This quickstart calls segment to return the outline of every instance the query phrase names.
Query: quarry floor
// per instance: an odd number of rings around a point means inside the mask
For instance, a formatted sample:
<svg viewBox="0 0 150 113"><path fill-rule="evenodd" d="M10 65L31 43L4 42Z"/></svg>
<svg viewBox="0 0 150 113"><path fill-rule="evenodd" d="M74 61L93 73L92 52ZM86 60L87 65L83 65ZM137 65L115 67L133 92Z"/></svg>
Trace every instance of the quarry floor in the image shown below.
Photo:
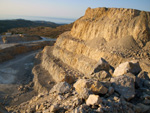
<svg viewBox="0 0 150 113"><path fill-rule="evenodd" d="M37 53L42 50L37 50L35 51L34 51L23 54L17 56L13 59L2 63L0 63L0 103L2 103L6 105L12 105L10 104L16 105L22 103L22 102L27 100L31 98L31 97L35 95L35 92L31 89L33 88L28 89L30 88L26 89L29 90L26 92L22 90L23 91L19 91L18 88L21 87L22 87L30 83L32 80L33 79L32 70L34 62L34 58Z"/></svg>

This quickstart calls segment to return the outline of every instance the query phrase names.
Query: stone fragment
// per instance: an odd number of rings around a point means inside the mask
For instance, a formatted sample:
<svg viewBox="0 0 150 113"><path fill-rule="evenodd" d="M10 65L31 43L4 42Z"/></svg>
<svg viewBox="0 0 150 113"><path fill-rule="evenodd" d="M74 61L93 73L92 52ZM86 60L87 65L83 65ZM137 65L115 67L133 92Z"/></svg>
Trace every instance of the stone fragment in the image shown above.
<svg viewBox="0 0 150 113"><path fill-rule="evenodd" d="M80 95L80 98L85 99L87 99L92 92L87 88L83 88L82 92L78 95Z"/></svg>
<svg viewBox="0 0 150 113"><path fill-rule="evenodd" d="M141 108L141 112L144 113L148 113L150 110L150 106L142 104L143 103L138 103L137 106Z"/></svg>
<svg viewBox="0 0 150 113"><path fill-rule="evenodd" d="M65 78L60 81L65 82L66 82L70 84L74 83L75 82L75 78L72 76L65 75L64 77Z"/></svg>
<svg viewBox="0 0 150 113"><path fill-rule="evenodd" d="M24 89L23 85L22 85L18 87L18 91L23 91L23 87Z"/></svg>
<svg viewBox="0 0 150 113"><path fill-rule="evenodd" d="M145 99L150 99L150 95L146 94L144 94L143 97Z"/></svg>
<svg viewBox="0 0 150 113"><path fill-rule="evenodd" d="M0 113L8 113L8 112L5 108L5 107L0 104Z"/></svg>
<svg viewBox="0 0 150 113"><path fill-rule="evenodd" d="M99 62L98 62L91 72L91 74L97 73L98 72L102 70L109 71L110 67L109 63L105 60L102 58L100 58Z"/></svg>
<svg viewBox="0 0 150 113"><path fill-rule="evenodd" d="M84 105L81 105L77 107L70 112L68 113L88 113L86 112L90 113L91 111L91 110L86 104L82 104Z"/></svg>
<svg viewBox="0 0 150 113"><path fill-rule="evenodd" d="M101 82L90 79L79 79L74 85L75 88L78 93L78 94L82 93L84 88L88 88L91 92L92 90L92 93L99 94L106 94L108 90L105 86L103 86Z"/></svg>
<svg viewBox="0 0 150 113"><path fill-rule="evenodd" d="M149 105L150 103L150 99L147 99L147 98L142 102L145 104Z"/></svg>
<svg viewBox="0 0 150 113"><path fill-rule="evenodd" d="M98 94L106 94L108 90L106 87L101 84L102 83L98 81L94 81L90 88L93 93Z"/></svg>
<svg viewBox="0 0 150 113"><path fill-rule="evenodd" d="M150 81L149 80L145 80L143 83L144 87L146 87L150 89Z"/></svg>
<svg viewBox="0 0 150 113"><path fill-rule="evenodd" d="M141 70L141 68L138 61L132 61L128 62L125 62L120 64L115 70L113 74L113 76L119 76L130 72L131 73L135 75L137 75Z"/></svg>
<svg viewBox="0 0 150 113"><path fill-rule="evenodd" d="M100 97L98 96L100 95L96 95L93 94L89 95L88 99L86 101L86 105L89 105L87 106L92 105L100 105L98 104L102 103L102 101Z"/></svg>
<svg viewBox="0 0 150 113"><path fill-rule="evenodd" d="M135 105L134 106L133 108L136 113L141 113L141 108L139 106Z"/></svg>
<svg viewBox="0 0 150 113"><path fill-rule="evenodd" d="M135 83L135 88L139 87L142 88L143 86L143 80L134 75L135 74L130 73L126 73L125 75L130 77L133 78L133 79Z"/></svg>
<svg viewBox="0 0 150 113"><path fill-rule="evenodd" d="M113 99L114 101L118 101L120 99L116 96L114 96Z"/></svg>
<svg viewBox="0 0 150 113"><path fill-rule="evenodd" d="M150 73L149 71L148 76L150 79Z"/></svg>
<svg viewBox="0 0 150 113"><path fill-rule="evenodd" d="M99 107L96 111L96 112L100 113L104 113L103 109Z"/></svg>
<svg viewBox="0 0 150 113"><path fill-rule="evenodd" d="M100 72L95 73L91 76L95 76L99 79L97 80L104 81L109 81L111 76L108 72L104 71L100 71Z"/></svg>
<svg viewBox="0 0 150 113"><path fill-rule="evenodd" d="M146 80L150 80L148 74L148 72L142 71L138 74L138 76L136 77Z"/></svg>
<svg viewBox="0 0 150 113"><path fill-rule="evenodd" d="M44 108L44 104L43 103L39 106L39 110L42 110Z"/></svg>
<svg viewBox="0 0 150 113"><path fill-rule="evenodd" d="M101 81L101 82L104 86L108 88L109 87L111 87L111 82L109 81Z"/></svg>
<svg viewBox="0 0 150 113"><path fill-rule="evenodd" d="M61 101L62 100L64 99L63 96L59 95L58 94L57 99Z"/></svg>
<svg viewBox="0 0 150 113"><path fill-rule="evenodd" d="M76 98L75 97L74 104L76 106L78 106L82 104L82 99Z"/></svg>
<svg viewBox="0 0 150 113"><path fill-rule="evenodd" d="M47 109L42 112L44 113L50 113L50 111L51 110ZM37 112L36 111L36 113L37 113Z"/></svg>
<svg viewBox="0 0 150 113"><path fill-rule="evenodd" d="M125 75L130 77L133 78L134 82L136 82L137 77L133 74L129 72L130 73L126 73Z"/></svg>
<svg viewBox="0 0 150 113"><path fill-rule="evenodd" d="M109 87L108 90L108 94L110 95L114 93L114 88L113 87Z"/></svg>
<svg viewBox="0 0 150 113"><path fill-rule="evenodd" d="M126 99L128 100L132 99L135 95L135 89L133 77L132 79L131 77L124 75L120 76L119 76L111 79L112 87L113 85L114 89Z"/></svg>
<svg viewBox="0 0 150 113"><path fill-rule="evenodd" d="M92 82L86 79L78 79L77 82L72 86L74 86L76 91L80 94L82 91L83 93L83 89L86 88L90 88L92 84Z"/></svg>
<svg viewBox="0 0 150 113"><path fill-rule="evenodd" d="M63 94L69 92L71 90L71 86L66 82L61 82L59 83L54 86L53 87L50 91L50 93L52 93L56 92L58 94Z"/></svg>
<svg viewBox="0 0 150 113"><path fill-rule="evenodd" d="M44 95L45 94L41 93L39 94L38 94L37 98L45 97L44 96Z"/></svg>
<svg viewBox="0 0 150 113"><path fill-rule="evenodd" d="M36 105L35 111L36 110L37 111L39 109L40 105Z"/></svg>
<svg viewBox="0 0 150 113"><path fill-rule="evenodd" d="M50 112L55 112L59 110L59 105L57 104L53 105L51 105L50 110Z"/></svg>
<svg viewBox="0 0 150 113"><path fill-rule="evenodd" d="M34 86L34 82L33 81L29 83L29 87L33 87Z"/></svg>
<svg viewBox="0 0 150 113"><path fill-rule="evenodd" d="M110 75L113 75L114 69L113 67L110 67L109 71Z"/></svg>

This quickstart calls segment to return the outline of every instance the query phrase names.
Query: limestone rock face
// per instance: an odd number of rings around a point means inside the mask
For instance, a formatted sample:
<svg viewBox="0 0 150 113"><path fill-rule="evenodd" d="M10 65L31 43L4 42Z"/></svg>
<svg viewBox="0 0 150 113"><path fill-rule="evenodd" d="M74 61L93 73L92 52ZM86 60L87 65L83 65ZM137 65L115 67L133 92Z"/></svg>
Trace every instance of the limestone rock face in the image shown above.
<svg viewBox="0 0 150 113"><path fill-rule="evenodd" d="M91 74L91 71L95 69L97 64L101 59L102 58L106 60L110 65L115 66L120 63L123 62L125 56L127 58L132 56L137 57L142 57L140 47L143 48L150 40L150 22L149 24L150 18L150 13L148 12L140 11L132 9L114 8L96 8L94 9L88 8L84 16L75 21L73 27L70 32L66 32L59 36L55 44L53 51L53 55L56 57L60 58L63 62L85 74Z"/></svg>
<svg viewBox="0 0 150 113"><path fill-rule="evenodd" d="M115 8L96 8L94 9L88 8L84 16L76 21L71 31L72 36L79 38L83 40L91 40L96 37L101 37L105 39L107 41L113 40L113 39L125 37L127 35L132 35L137 42L139 42L143 44L150 40L149 35L150 31L149 31L150 25L149 20L150 22L150 16L149 18L150 13L148 12L140 11L132 9L128 9L120 8L119 9ZM149 32L149 33L144 32L147 31Z"/></svg>

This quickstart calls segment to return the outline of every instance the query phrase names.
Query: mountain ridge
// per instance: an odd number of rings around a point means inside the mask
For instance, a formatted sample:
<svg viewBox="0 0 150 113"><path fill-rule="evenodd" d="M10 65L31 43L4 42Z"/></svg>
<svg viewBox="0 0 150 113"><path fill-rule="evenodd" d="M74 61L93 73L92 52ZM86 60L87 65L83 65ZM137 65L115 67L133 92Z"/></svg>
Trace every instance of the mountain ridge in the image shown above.
<svg viewBox="0 0 150 113"><path fill-rule="evenodd" d="M9 29L23 27L36 27L41 26L50 27L54 28L59 26L63 24L57 24L53 22L41 21L34 21L22 19L13 19L11 20L0 20L0 33L7 32Z"/></svg>

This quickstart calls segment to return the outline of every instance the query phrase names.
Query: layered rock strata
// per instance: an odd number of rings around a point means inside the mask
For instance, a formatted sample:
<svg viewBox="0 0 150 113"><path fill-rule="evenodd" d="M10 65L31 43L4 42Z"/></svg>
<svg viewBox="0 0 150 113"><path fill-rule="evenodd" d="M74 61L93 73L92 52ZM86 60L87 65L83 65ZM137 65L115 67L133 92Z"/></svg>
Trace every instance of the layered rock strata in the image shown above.
<svg viewBox="0 0 150 113"><path fill-rule="evenodd" d="M72 32L67 32L59 36L54 47L53 53L55 57L56 57L60 58L63 62L80 71L85 74L89 74L89 73L94 67L101 57L102 57L108 61L111 65L115 66L124 60L124 58L132 58L130 57L139 58L146 58L150 57L149 51L148 48L144 51L144 47L150 40L150 13L148 12L141 11L130 9L102 8L98 8L94 9L88 8L86 11L85 15L76 21L75 22L71 31Z"/></svg>
<svg viewBox="0 0 150 113"><path fill-rule="evenodd" d="M48 92L51 88L56 82L59 83L57 82L65 81L71 84L71 83L75 82L75 79L79 78L77 77L82 77L83 75L82 73L75 69L74 69L68 65L64 63L59 59L53 56L52 51L53 51L53 47L51 46L46 46L43 50L43 51L38 54L37 53L36 60L37 58L36 63L38 64L34 67L32 71L34 75L35 89L37 91L40 93L43 92Z"/></svg>
<svg viewBox="0 0 150 113"><path fill-rule="evenodd" d="M71 31L66 32L59 36L54 46L53 50L50 50L50 47L46 47L41 53L41 67L46 70L52 77L55 82L65 81L69 83L73 83L78 77L86 76L90 75L92 71L96 68L97 64L102 57L109 62L110 66L114 68L121 63L130 59L137 59L139 60L143 58L149 60L150 56L148 46L149 48L150 34L150 13L148 12L140 11L132 9L127 9L119 8L121 9L113 8L96 8L94 9L88 8L84 16L80 18L75 22ZM111 74L113 69L112 68L109 71ZM144 63L143 66L147 66Z"/></svg>
<svg viewBox="0 0 150 113"><path fill-rule="evenodd" d="M135 9L130 9L118 8L120 9L114 8L96 8L94 9L88 8L86 11L85 15L76 21L71 31L72 36L76 37L77 39L81 39L85 41L90 40L97 38L102 38L107 42L118 38L118 39L131 35L137 43L139 46L143 46L149 41L150 41L150 18L150 14L149 12L134 10Z"/></svg>

